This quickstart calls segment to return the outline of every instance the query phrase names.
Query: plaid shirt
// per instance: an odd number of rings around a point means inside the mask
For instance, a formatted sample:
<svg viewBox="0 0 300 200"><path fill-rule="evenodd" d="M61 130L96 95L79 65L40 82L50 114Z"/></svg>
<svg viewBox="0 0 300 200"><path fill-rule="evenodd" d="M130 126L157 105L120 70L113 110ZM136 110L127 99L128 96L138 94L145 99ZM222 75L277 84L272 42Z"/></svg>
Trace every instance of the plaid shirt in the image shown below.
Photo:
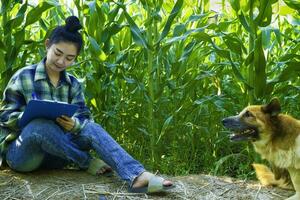
<svg viewBox="0 0 300 200"><path fill-rule="evenodd" d="M78 133L84 126L88 120L92 120L91 114L84 101L84 97L82 87L76 78L65 71L61 72L60 80L58 86L54 87L51 83L45 69L45 59L37 64L23 68L17 71L12 77L4 91L2 105L0 112L0 126L8 128L12 130L21 130L18 126L18 121L21 117L24 110L29 101L33 98L34 93L37 99L62 101L72 104L80 105L78 111L74 114L73 118L75 121L75 125L71 131L74 133Z"/></svg>

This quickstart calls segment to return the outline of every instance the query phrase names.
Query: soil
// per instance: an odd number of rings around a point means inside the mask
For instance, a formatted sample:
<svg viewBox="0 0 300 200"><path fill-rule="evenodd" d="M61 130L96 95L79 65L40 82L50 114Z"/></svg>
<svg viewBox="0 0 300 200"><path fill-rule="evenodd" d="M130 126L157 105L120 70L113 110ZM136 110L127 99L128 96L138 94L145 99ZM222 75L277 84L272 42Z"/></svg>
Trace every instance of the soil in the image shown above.
<svg viewBox="0 0 300 200"><path fill-rule="evenodd" d="M115 175L111 177L99 176L98 177L90 175L83 171L71 170L62 170L40 171L22 174L14 172L8 169L0 170L0 200L30 199L43 200L74 200L89 199L94 200L117 199L128 199L132 200L141 199L166 199L175 200L173 199L210 200L220 199L241 200L280 200L292 195L293 191L270 187L264 187L255 181L247 181L239 180L227 177L218 177L207 175L195 175L172 177L162 176L174 181L176 187L167 193L157 195L135 194L127 192L127 184Z"/></svg>

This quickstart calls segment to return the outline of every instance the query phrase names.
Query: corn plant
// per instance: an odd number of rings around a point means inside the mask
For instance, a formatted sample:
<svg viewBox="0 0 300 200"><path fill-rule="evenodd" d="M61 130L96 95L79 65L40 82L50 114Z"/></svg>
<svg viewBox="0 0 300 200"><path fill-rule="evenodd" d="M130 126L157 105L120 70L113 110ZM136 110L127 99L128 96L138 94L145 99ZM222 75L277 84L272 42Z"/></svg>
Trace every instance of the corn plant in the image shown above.
<svg viewBox="0 0 300 200"><path fill-rule="evenodd" d="M298 82L299 48L299 29L296 25L299 21L298 11L299 5L296 1L289 0L281 1L276 0L250 1L223 0L221 13L209 10L214 1L204 0L168 1L156 0L124 1L84 1L76 0L67 4L63 1L41 1L36 5L31 5L26 1L1 1L0 53L1 67L1 91L11 76L20 67L40 61L45 55L44 41L52 28L59 24L63 24L66 16L73 14L78 16L84 27L82 31L85 43L84 48L70 72L76 75L85 86L86 101L93 113L95 120L99 123L131 154L149 168L171 174L208 173L246 177L252 176L250 163L259 159L248 144L237 144L230 143L220 124L222 117L235 113L249 103L262 102L274 95L281 97L288 110L299 109L298 104L292 105L288 103L290 98L295 100L299 92Z"/></svg>

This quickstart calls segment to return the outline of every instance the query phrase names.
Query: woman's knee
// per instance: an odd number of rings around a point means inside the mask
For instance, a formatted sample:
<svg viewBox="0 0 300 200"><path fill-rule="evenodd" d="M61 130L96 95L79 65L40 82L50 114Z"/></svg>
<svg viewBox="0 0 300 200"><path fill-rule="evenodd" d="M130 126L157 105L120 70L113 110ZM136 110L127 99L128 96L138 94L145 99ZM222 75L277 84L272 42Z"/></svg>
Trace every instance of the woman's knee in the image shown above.
<svg viewBox="0 0 300 200"><path fill-rule="evenodd" d="M107 132L98 124L94 122L90 122L88 123L87 123L83 129L82 129L80 134L83 135L90 137L92 137L98 135L107 134Z"/></svg>
<svg viewBox="0 0 300 200"><path fill-rule="evenodd" d="M35 119L30 122L23 128L22 133L23 135L27 133L31 134L29 135L35 135L31 133L39 134L46 135L48 134L46 133L52 134L59 133L59 132L63 133L63 131L54 121L45 119Z"/></svg>
<svg viewBox="0 0 300 200"><path fill-rule="evenodd" d="M99 133L97 134L104 132L106 133L106 131L98 124L94 122L88 122L83 128L81 131L81 133L90 133L88 134Z"/></svg>
<svg viewBox="0 0 300 200"><path fill-rule="evenodd" d="M36 119L35 119L29 122L24 128L25 129L34 129L47 128L55 126L57 126L54 121L40 118Z"/></svg>

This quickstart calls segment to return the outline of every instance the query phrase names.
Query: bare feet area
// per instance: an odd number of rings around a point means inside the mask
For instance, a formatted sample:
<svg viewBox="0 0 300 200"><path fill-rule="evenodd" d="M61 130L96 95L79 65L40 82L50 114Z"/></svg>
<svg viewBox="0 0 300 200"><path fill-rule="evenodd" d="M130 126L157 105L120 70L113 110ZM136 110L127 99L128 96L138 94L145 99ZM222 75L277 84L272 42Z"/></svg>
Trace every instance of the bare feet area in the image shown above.
<svg viewBox="0 0 300 200"><path fill-rule="evenodd" d="M146 171L147 172L144 172L139 176L136 178L132 186L134 188L139 188L147 185L149 180L151 177L155 176L155 175L151 173ZM171 186L174 184L169 180L164 180L162 184L165 186Z"/></svg>
<svg viewBox="0 0 300 200"><path fill-rule="evenodd" d="M61 200L102 199L129 199L133 200L138 199L188 199L213 200L217 199L244 200L281 200L293 194L293 191L278 189L280 188L263 187L256 181L247 181L234 179L227 177L218 177L207 175L194 175L173 177L161 175L166 179L171 180L176 187L165 194L152 195L127 193L128 186L115 175L111 177L101 176L93 176L83 171L65 170L38 171L33 173L19 174L8 169L0 170L0 199L12 199Z"/></svg>

